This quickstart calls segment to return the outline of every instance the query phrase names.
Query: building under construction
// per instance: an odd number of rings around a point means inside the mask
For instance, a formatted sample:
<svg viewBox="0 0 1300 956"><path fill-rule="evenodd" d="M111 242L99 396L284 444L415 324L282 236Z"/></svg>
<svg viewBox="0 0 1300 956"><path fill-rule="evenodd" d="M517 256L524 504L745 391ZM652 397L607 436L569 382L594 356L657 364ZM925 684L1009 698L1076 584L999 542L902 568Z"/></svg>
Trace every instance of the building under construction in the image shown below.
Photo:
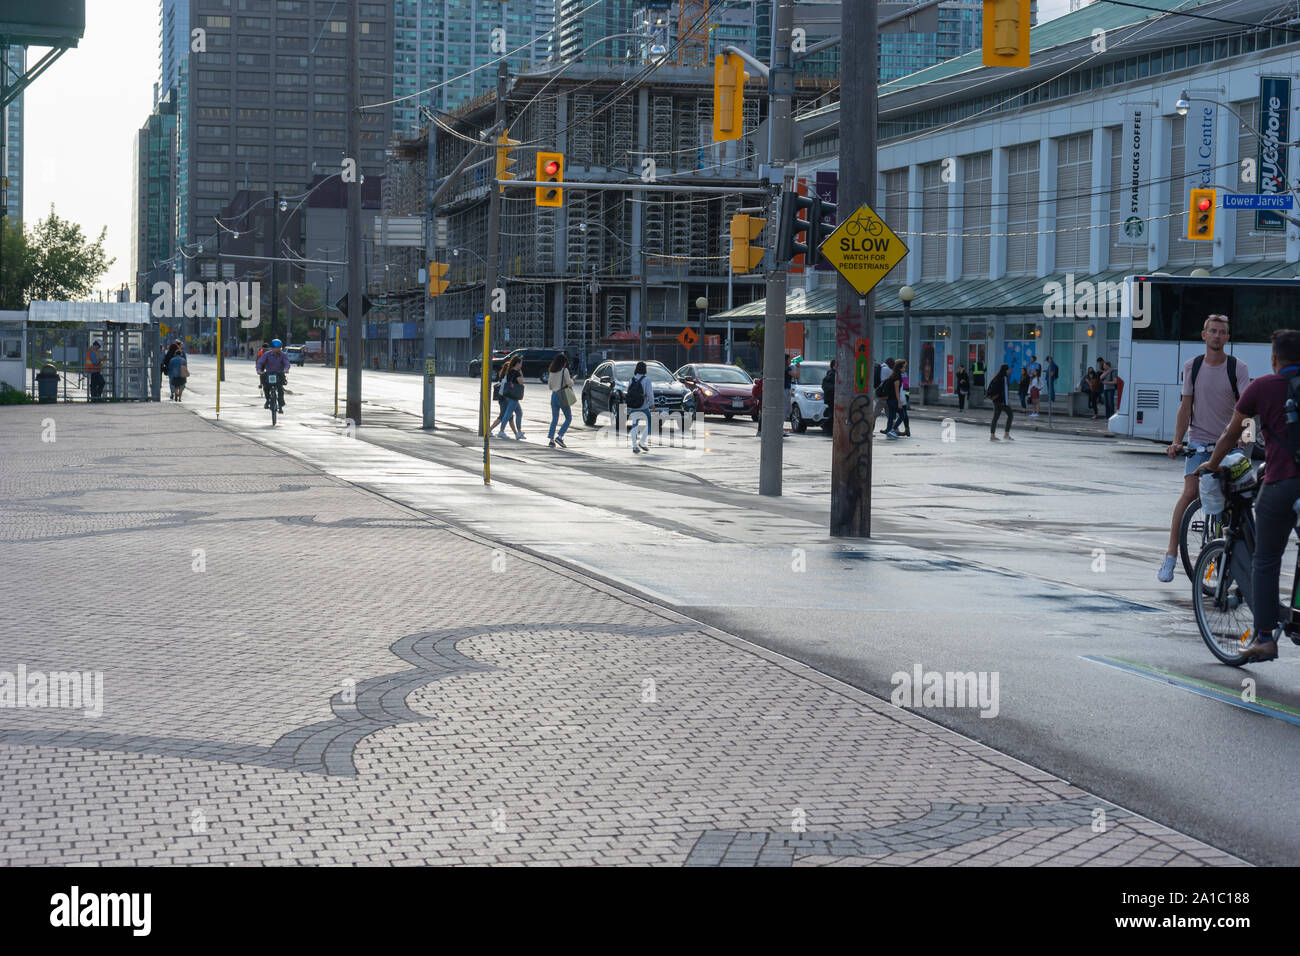
<svg viewBox="0 0 1300 956"><path fill-rule="evenodd" d="M685 325L700 329L704 316L694 302L707 296L710 315L763 295L762 275L729 277L729 220L739 207L764 204L765 198L639 190L643 183L720 186L757 185L765 147L766 88L758 77L746 87L743 140L712 143L713 97L711 68L587 60L514 79L507 98L508 138L517 142L510 171L518 180L534 179L538 151L560 152L566 157L565 182L626 183L626 191L565 188L562 208L539 208L533 187L506 187L501 201L499 270L506 294L504 312L493 312L497 346L559 346L588 358L639 329L644 315L651 336L677 335ZM427 258L450 264L450 289L427 303L426 317L434 321L439 372L460 373L483 347L477 317L486 310L490 191L495 173L494 151L477 148L480 135L494 124L496 97L489 94L450 115L433 115L422 139L394 143L385 180L385 216L428 215ZM452 172L471 148L482 154L445 191L436 210L424 208L435 184ZM409 250L387 248L391 269L419 269ZM811 104L829 82L800 80L802 102ZM744 341L749 325L736 325L734 339ZM770 245L774 221L757 244ZM722 336L727 328L708 325L707 334ZM431 144L434 158L433 176L427 166ZM647 294L641 301L643 267Z"/></svg>

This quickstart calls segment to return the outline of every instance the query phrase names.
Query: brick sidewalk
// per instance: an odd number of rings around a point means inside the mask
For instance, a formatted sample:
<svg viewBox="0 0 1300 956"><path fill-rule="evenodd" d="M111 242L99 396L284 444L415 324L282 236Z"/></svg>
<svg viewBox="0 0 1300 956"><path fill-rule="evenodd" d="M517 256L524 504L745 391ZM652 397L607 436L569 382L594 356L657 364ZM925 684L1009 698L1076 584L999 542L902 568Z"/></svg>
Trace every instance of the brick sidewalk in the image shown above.
<svg viewBox="0 0 1300 956"><path fill-rule="evenodd" d="M927 864L1235 864L1238 860L779 656L531 557L450 530L429 517L340 482L166 404L7 408L0 438L0 531L7 573L0 580L0 672L102 671L103 716L50 707L0 708L0 862L10 864L123 863L611 863L713 865Z"/></svg>

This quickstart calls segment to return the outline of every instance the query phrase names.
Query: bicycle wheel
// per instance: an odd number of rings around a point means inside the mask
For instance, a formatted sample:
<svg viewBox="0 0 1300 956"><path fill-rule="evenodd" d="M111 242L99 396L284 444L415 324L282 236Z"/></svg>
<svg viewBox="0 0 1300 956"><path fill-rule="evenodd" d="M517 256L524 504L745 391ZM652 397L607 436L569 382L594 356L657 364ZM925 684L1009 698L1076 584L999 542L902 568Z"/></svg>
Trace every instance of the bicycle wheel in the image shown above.
<svg viewBox="0 0 1300 956"><path fill-rule="evenodd" d="M1195 568L1200 554L1208 543L1222 536L1222 515L1206 515L1200 508L1200 501L1199 497L1189 504L1182 517L1179 536L1179 550L1185 572L1190 580L1197 580Z"/></svg>
<svg viewBox="0 0 1300 956"><path fill-rule="evenodd" d="M1241 649L1252 633L1253 615L1240 585L1232 573L1233 562L1227 559L1224 539L1216 539L1205 546L1201 552L1195 568L1196 582L1193 586L1195 614L1200 634L1210 650L1219 661L1232 666L1239 666L1246 661Z"/></svg>
<svg viewBox="0 0 1300 956"><path fill-rule="evenodd" d="M270 389L266 391L269 398L269 406L273 428L277 422L278 408L277 396L274 389Z"/></svg>

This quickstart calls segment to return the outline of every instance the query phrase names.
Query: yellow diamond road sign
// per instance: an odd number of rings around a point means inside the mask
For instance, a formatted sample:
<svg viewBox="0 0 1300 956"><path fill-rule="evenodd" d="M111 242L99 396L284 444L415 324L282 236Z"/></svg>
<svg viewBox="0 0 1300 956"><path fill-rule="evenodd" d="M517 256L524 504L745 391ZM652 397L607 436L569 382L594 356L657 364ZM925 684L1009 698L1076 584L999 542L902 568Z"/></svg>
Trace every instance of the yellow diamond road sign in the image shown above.
<svg viewBox="0 0 1300 956"><path fill-rule="evenodd" d="M836 227L821 246L821 256L827 261L844 277L860 296L865 297L909 251L905 244L869 206L865 203Z"/></svg>

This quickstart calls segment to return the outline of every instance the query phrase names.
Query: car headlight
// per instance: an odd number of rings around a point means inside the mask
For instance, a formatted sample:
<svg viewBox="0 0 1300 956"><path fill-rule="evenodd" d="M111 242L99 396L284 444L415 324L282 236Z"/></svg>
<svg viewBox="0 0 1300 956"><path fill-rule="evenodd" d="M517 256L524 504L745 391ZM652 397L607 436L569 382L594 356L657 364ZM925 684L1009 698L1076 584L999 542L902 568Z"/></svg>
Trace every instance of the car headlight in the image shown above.
<svg viewBox="0 0 1300 956"><path fill-rule="evenodd" d="M705 385L701 385L700 390L705 396L712 397L716 394L716 390L710 387Z"/></svg>
<svg viewBox="0 0 1300 956"><path fill-rule="evenodd" d="M819 401L823 400L823 396L821 391L807 390L809 391L805 391L805 396L810 400Z"/></svg>

